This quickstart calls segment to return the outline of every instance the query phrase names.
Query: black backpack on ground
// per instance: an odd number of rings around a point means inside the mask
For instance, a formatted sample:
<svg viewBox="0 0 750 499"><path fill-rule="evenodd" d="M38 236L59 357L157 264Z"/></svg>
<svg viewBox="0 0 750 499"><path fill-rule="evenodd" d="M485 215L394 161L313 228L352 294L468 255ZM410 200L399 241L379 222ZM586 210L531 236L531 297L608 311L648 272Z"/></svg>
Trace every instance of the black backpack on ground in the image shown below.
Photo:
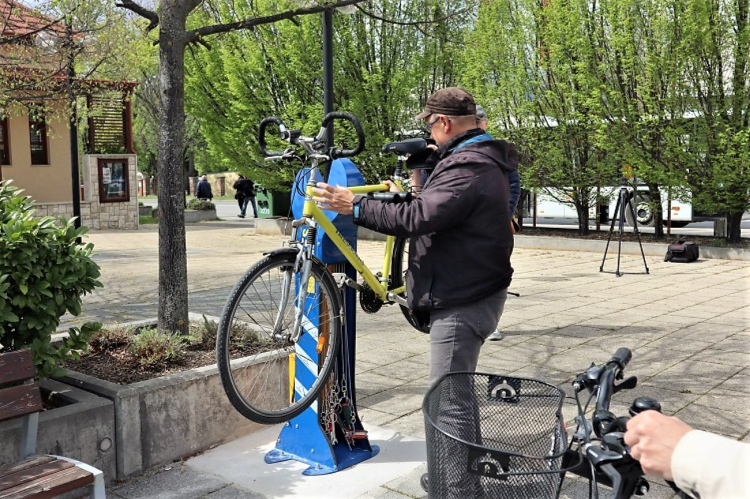
<svg viewBox="0 0 750 499"><path fill-rule="evenodd" d="M665 262L686 263L692 262L698 260L699 256L699 247L697 243L690 241L677 241L679 242L670 244L664 260Z"/></svg>

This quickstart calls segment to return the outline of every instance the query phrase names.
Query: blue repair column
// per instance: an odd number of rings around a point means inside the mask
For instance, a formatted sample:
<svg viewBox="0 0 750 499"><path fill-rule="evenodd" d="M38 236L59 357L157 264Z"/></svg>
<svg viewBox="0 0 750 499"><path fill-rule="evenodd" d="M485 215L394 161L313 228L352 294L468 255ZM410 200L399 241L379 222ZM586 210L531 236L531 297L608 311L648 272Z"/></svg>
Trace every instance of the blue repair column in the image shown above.
<svg viewBox="0 0 750 499"><path fill-rule="evenodd" d="M265 456L266 463L275 463L292 459L309 464L303 475L320 475L336 472L375 456L380 448L371 445L357 413L355 384L356 318L356 292L345 286L343 293L345 321L332 375L334 382L330 389L325 388L318 400L301 414L284 425L275 448ZM356 272L324 232L319 227L316 242L315 255L337 273L344 273L356 280ZM364 179L354 163L347 159L338 159L332 163L327 182L332 185L351 186L364 185ZM353 222L352 216L326 211L324 212L355 251L357 244L357 227ZM292 210L295 218L301 217L305 195L292 188ZM309 172L302 170L295 181L303 193ZM303 369L295 369L295 373L303 373ZM299 238L305 237L300 233Z"/></svg>

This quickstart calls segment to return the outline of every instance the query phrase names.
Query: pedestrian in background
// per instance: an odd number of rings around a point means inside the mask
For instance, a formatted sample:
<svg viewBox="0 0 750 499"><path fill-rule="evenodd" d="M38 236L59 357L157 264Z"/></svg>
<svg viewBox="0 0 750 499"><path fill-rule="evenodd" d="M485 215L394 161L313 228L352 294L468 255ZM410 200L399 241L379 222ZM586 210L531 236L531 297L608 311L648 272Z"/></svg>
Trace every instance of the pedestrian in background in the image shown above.
<svg viewBox="0 0 750 499"><path fill-rule="evenodd" d="M213 197L211 186L207 180L207 176L205 174L200 177L200 181L196 184L195 197L200 200L205 200L212 201Z"/></svg>
<svg viewBox="0 0 750 499"><path fill-rule="evenodd" d="M238 180L233 184L233 188L236 190L235 198L237 199L240 210L239 218L245 218L248 204L251 204L253 209L253 217L257 218L258 214L256 200L256 188L254 182L240 174Z"/></svg>

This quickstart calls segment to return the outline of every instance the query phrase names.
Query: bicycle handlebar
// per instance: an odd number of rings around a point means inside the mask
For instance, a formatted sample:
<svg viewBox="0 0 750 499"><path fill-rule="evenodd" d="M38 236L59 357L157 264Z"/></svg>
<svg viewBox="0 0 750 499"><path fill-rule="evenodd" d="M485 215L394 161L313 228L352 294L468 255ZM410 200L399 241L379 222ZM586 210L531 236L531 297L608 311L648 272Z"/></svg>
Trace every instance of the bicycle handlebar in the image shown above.
<svg viewBox="0 0 750 499"><path fill-rule="evenodd" d="M329 156L333 159L344 157L352 157L357 155L364 149L365 143L365 136L361 125L357 118L352 114L347 112L330 112L325 116L321 125L321 129L316 139L322 141L325 136L327 127L333 120L342 119L350 122L353 126L357 135L357 146L353 149L339 149L332 147L329 152Z"/></svg>
<svg viewBox="0 0 750 499"><path fill-rule="evenodd" d="M613 356L608 363L616 363L619 365L620 369L624 369L632 358L632 353L629 349L625 347L620 347Z"/></svg>
<svg viewBox="0 0 750 499"><path fill-rule="evenodd" d="M269 151L267 148L266 133L268 125L273 124L279 126L280 138L287 141L293 145L303 145L308 154L320 151L324 148L328 125L333 121L339 119L349 121L354 127L357 137L357 146L353 149L339 149L332 146L326 155L331 159L355 156L363 150L365 145L365 138L361 124L353 114L345 112L331 112L324 117L318 135L313 138L302 137L301 131L288 129L282 120L275 116L265 118L259 123L258 140L260 149L264 157L292 157L293 153L289 151Z"/></svg>
<svg viewBox="0 0 750 499"><path fill-rule="evenodd" d="M265 157L276 156L282 156L285 152L271 152L266 149L267 144L266 139L266 129L269 124L275 124L279 127L281 138L284 140L289 140L291 136L290 132L289 132L281 119L275 116L271 116L263 119L259 125L258 140L261 152Z"/></svg>

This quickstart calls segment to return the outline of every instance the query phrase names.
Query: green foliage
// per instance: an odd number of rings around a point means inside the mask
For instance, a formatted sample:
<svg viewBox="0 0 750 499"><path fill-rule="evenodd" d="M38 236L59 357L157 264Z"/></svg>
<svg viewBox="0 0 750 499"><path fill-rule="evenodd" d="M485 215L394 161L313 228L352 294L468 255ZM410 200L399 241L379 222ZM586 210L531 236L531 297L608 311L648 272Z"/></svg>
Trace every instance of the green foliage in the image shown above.
<svg viewBox="0 0 750 499"><path fill-rule="evenodd" d="M313 134L317 132L322 118L321 16L303 16L294 23L282 22L246 31L228 33L212 41L212 51L197 47L188 51L186 57L186 111L197 119L213 163L209 165L212 170L238 171L272 189L288 189L293 179L295 168L269 167L260 155L257 142L258 122L270 114L281 117L288 126ZM354 113L362 122L367 140L365 152L354 159L367 180L374 181L392 174L395 158L380 154L381 146L395 139L396 130L416 128L415 117L429 94L456 81L456 62L463 31L473 20L472 16L451 14L472 6L474 1L421 0L410 2L388 0L370 5L379 16L399 22L432 19L437 21L417 26L403 26L377 20L360 13L353 15L334 14L334 108ZM226 22L239 18L276 12L285 6L266 0L251 2L241 0L229 5L220 4L215 21ZM336 123L336 144L353 146L354 134L345 124ZM192 20L197 26L208 21L196 14ZM283 147L283 142L268 142L272 151Z"/></svg>
<svg viewBox="0 0 750 499"><path fill-rule="evenodd" d="M152 368L178 363L182 360L190 340L190 338L177 332L160 332L155 327L142 330L131 339L129 347L130 353L137 358L140 365L145 367Z"/></svg>
<svg viewBox="0 0 750 499"><path fill-rule="evenodd" d="M61 345L52 345L51 338L65 312L78 316L81 312L81 297L102 284L97 280L100 274L98 265L91 259L93 244L81 245L76 240L87 232L85 228L76 229L72 221L60 220L61 226L57 225L52 217L34 218L32 199L21 195L21 191L5 181L0 183L0 343L5 350L16 350L29 347L33 350L38 377L42 378L60 373L58 364L68 358L77 358L77 350L84 348L93 333L101 326L97 323L87 323L80 329L71 329L69 338Z"/></svg>
<svg viewBox="0 0 750 499"><path fill-rule="evenodd" d="M208 348L215 346L218 332L218 325L216 321L210 320L203 314L203 322L198 324L190 322L190 335L193 339L193 341L203 347Z"/></svg>
<svg viewBox="0 0 750 499"><path fill-rule="evenodd" d="M215 210L215 205L210 201L193 198L188 201L187 205L187 209L194 210L203 210L201 211L210 210Z"/></svg>
<svg viewBox="0 0 750 499"><path fill-rule="evenodd" d="M193 346L197 346L206 349L215 347L218 330L218 325L215 321L207 319L204 314L202 323L190 323L190 338ZM231 332L231 348L242 350L262 345L263 341L257 333L250 328L248 324L236 320L232 325Z"/></svg>

